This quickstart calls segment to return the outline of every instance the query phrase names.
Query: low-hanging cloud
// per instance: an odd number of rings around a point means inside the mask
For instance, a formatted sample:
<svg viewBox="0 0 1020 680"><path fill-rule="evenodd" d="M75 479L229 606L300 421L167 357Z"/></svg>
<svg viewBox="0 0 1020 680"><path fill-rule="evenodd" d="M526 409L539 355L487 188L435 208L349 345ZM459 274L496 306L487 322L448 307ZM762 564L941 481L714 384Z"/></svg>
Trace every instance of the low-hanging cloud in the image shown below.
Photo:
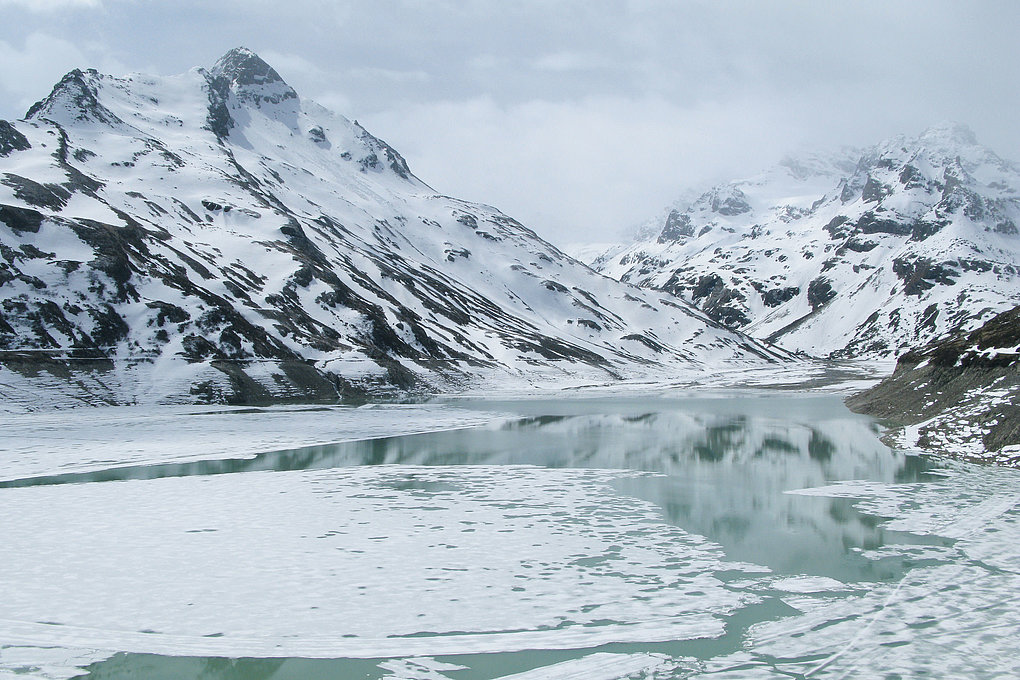
<svg viewBox="0 0 1020 680"><path fill-rule="evenodd" d="M474 200L496 205L558 243L618 238L666 204L685 188L750 174L776 161L792 149L811 146L827 131L811 128L807 102L798 105L781 98L705 102L688 108L657 97L637 99L614 97L561 102L539 100L504 106L486 97L467 100L429 103L373 115L361 121L403 152L412 162L412 171L439 190ZM776 129L794 130L777 136Z"/></svg>

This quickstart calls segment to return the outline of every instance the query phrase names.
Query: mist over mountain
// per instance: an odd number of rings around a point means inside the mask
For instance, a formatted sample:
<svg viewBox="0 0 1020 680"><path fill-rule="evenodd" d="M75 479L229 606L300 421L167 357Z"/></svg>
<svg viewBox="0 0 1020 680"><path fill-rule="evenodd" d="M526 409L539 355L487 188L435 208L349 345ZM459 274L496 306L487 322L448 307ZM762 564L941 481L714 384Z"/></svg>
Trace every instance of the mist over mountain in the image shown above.
<svg viewBox="0 0 1020 680"><path fill-rule="evenodd" d="M696 305L720 322L793 351L828 357L891 357L947 334L969 330L1020 302L1020 167L980 145L966 125L944 122L915 137L899 136L869 148L788 159L758 176L718 185L692 201L680 202L665 211L656 228L629 246L613 249L594 259L595 268L620 280L672 293Z"/></svg>

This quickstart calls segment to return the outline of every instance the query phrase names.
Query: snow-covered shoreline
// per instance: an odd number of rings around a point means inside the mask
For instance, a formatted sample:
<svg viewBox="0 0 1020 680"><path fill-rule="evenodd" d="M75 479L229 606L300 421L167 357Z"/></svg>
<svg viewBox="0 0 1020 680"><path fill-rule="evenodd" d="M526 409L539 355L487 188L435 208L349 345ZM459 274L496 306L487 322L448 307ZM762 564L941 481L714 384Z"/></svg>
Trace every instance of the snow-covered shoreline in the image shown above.
<svg viewBox="0 0 1020 680"><path fill-rule="evenodd" d="M1018 307L994 317L979 328L968 333L956 333L901 356L894 372L877 385L850 397L846 403L854 410L891 421L887 439L890 445L909 450L923 450L938 455L1015 467L1020 465L1020 311Z"/></svg>

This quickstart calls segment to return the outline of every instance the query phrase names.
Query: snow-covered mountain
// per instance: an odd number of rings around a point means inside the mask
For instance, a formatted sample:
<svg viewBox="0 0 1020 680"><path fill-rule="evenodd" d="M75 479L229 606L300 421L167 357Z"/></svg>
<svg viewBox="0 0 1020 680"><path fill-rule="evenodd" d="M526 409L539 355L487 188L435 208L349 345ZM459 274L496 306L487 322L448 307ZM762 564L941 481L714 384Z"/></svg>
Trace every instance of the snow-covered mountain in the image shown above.
<svg viewBox="0 0 1020 680"><path fill-rule="evenodd" d="M717 186L686 206L669 210L656 234L595 259L594 267L611 276L646 287L667 291L695 304L720 322L794 351L833 357L892 356L953 331L968 330L1020 301L1020 168L978 144L972 132L964 126L946 123L932 128L915 138L898 137L871 148L786 161L754 178Z"/></svg>
<svg viewBox="0 0 1020 680"><path fill-rule="evenodd" d="M327 398L377 385L433 387L510 376L527 379L571 376L602 379L730 362L774 361L785 354L725 328L671 296L627 286L595 273L494 208L439 195L413 175L399 153L358 124L302 98L253 52L241 48L229 52L213 67L170 77L104 75L93 71L72 71L19 122L0 122L0 343L4 360L0 383L7 395L45 379L72 377L118 402L172 398L251 400L317 396ZM73 367L92 361L86 378Z"/></svg>

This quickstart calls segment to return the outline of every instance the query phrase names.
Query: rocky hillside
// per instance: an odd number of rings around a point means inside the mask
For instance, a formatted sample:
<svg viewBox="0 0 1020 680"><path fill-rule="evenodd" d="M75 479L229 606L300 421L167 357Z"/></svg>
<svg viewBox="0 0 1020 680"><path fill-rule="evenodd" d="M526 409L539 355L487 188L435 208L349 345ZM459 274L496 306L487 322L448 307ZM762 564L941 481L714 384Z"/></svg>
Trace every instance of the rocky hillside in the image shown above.
<svg viewBox="0 0 1020 680"><path fill-rule="evenodd" d="M357 124L302 98L270 66L249 50L236 48L211 67L171 77L70 72L20 121L0 123L0 389L8 401L34 399L42 385L50 396L70 386L83 398L121 403L158 400L267 401L290 397L327 399L378 389L439 389L493 381L600 380L741 362L752 364L784 358L782 353L723 327L694 308L660 292L642 291L594 273L496 209L440 195L415 177L398 152Z"/></svg>
<svg viewBox="0 0 1020 680"><path fill-rule="evenodd" d="M956 334L900 357L894 373L876 386L849 399L847 403L854 410L890 420L899 425L890 435L891 440L902 448L932 450L975 459L990 460L1004 464L1020 465L1020 306L996 316L974 331Z"/></svg>
<svg viewBox="0 0 1020 680"><path fill-rule="evenodd" d="M893 357L951 332L973 329L995 314L1020 303L1020 169L977 143L973 133L961 125L943 124L915 138L899 137L870 148L788 161L756 177L717 186L690 203L678 203L664 217L654 233L625 248L609 252L594 262L597 269L621 280L672 293L696 305L718 321L791 350L832 357Z"/></svg>

